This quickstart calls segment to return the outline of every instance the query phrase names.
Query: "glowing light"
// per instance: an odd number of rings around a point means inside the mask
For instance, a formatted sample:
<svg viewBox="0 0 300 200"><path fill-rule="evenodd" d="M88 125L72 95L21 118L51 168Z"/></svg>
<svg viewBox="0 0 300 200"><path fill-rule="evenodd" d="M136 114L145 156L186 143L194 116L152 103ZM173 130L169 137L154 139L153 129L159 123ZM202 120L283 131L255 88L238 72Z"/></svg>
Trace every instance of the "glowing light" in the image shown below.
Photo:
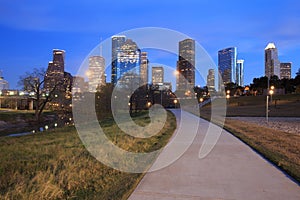
<svg viewBox="0 0 300 200"><path fill-rule="evenodd" d="M174 73L175 76L178 76L179 75L179 71L177 70L175 70Z"/></svg>
<svg viewBox="0 0 300 200"><path fill-rule="evenodd" d="M269 43L265 49L265 50L270 49L275 49L276 48L274 43Z"/></svg>

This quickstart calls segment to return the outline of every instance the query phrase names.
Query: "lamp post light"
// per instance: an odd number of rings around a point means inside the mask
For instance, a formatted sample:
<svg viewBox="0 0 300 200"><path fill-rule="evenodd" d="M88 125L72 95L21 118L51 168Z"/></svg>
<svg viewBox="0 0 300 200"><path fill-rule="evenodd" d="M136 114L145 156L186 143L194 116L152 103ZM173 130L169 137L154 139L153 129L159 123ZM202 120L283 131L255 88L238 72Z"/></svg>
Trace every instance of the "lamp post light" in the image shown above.
<svg viewBox="0 0 300 200"><path fill-rule="evenodd" d="M270 93L270 103L272 103L272 96L274 93L274 91L275 87L273 86L272 85L269 89L269 93L268 95L267 93L266 108L266 119L267 123L269 119L269 95Z"/></svg>
<svg viewBox="0 0 300 200"><path fill-rule="evenodd" d="M274 90L275 88L276 87L272 86L270 88L269 94L270 92L270 101L272 104L272 95L274 94Z"/></svg>
<svg viewBox="0 0 300 200"><path fill-rule="evenodd" d="M269 93L270 93L270 102L272 105L272 96L274 93L273 89L272 91L271 89Z"/></svg>
<svg viewBox="0 0 300 200"><path fill-rule="evenodd" d="M177 99L173 99L175 100L173 101L175 105L175 109L176 107L176 103L177 105L178 101Z"/></svg>

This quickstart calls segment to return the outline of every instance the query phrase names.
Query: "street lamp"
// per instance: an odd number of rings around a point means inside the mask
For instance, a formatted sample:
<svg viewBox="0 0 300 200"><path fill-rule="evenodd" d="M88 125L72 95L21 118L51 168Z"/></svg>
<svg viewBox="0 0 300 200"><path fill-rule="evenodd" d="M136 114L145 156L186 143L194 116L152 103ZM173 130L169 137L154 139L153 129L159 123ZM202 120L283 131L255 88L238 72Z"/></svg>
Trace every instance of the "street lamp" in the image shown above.
<svg viewBox="0 0 300 200"><path fill-rule="evenodd" d="M274 90L275 88L276 87L272 86L270 88L269 94L270 92L270 101L272 104L272 95L274 94Z"/></svg>
<svg viewBox="0 0 300 200"><path fill-rule="evenodd" d="M151 102L147 102L148 109L150 106L151 108Z"/></svg>
<svg viewBox="0 0 300 200"><path fill-rule="evenodd" d="M270 98L271 96L270 101L272 104L272 96L274 92L273 90L269 90L271 91L269 92L270 94Z"/></svg>
<svg viewBox="0 0 300 200"><path fill-rule="evenodd" d="M269 117L269 94L270 94L270 103L272 103L272 96L274 93L274 91L275 87L273 86L271 86L269 92L269 93L268 95L267 93L266 108L266 120L268 123Z"/></svg>
<svg viewBox="0 0 300 200"><path fill-rule="evenodd" d="M176 107L176 103L177 105L178 101L177 99L173 99L175 100L173 101L175 105L175 109Z"/></svg>

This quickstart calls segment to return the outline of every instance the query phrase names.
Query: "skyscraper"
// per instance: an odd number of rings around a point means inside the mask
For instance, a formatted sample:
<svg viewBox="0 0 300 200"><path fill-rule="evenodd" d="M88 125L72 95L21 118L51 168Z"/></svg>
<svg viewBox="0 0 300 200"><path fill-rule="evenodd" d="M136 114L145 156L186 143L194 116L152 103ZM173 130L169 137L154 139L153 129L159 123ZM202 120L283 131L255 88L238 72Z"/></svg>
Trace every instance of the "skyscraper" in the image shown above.
<svg viewBox="0 0 300 200"><path fill-rule="evenodd" d="M219 72L222 78L223 82L224 83L221 83L219 80L219 87L221 84L225 84L232 82L236 82L236 78L235 73L236 75L237 54L237 48L235 47L232 47L224 49L218 51L218 66Z"/></svg>
<svg viewBox="0 0 300 200"><path fill-rule="evenodd" d="M237 60L236 68L235 73L236 71L236 84L239 86L244 86L244 60L240 59Z"/></svg>
<svg viewBox="0 0 300 200"><path fill-rule="evenodd" d="M291 67L292 63L290 62L286 63L280 63L280 79L291 79Z"/></svg>
<svg viewBox="0 0 300 200"><path fill-rule="evenodd" d="M85 90L85 82L84 77L78 76L74 76L73 79L73 83L72 92L73 94L78 93L83 93Z"/></svg>
<svg viewBox="0 0 300 200"><path fill-rule="evenodd" d="M112 39L112 55L111 68L112 66L111 75L111 82L115 85L116 85L118 80L117 77L117 67L118 59L117 61L118 52L120 52L121 46L125 43L126 37L124 36L113 36Z"/></svg>
<svg viewBox="0 0 300 200"><path fill-rule="evenodd" d="M177 70L178 74L177 79L177 87L176 89L180 91L184 91L191 90L195 85L195 41L192 39L186 39L184 40L179 42L179 57L177 63Z"/></svg>
<svg viewBox="0 0 300 200"><path fill-rule="evenodd" d="M96 92L97 90L100 86L105 84L105 59L101 56L93 56L89 57L89 68L88 72L89 84L89 92Z"/></svg>
<svg viewBox="0 0 300 200"><path fill-rule="evenodd" d="M207 87L209 91L214 91L215 89L215 71L214 69L210 69L208 70L207 81Z"/></svg>
<svg viewBox="0 0 300 200"><path fill-rule="evenodd" d="M279 77L280 79L280 62L278 58L278 53L277 48L276 48L274 43L269 43L265 49L265 76L270 77L275 75Z"/></svg>
<svg viewBox="0 0 300 200"><path fill-rule="evenodd" d="M65 52L64 50L54 49L53 52L53 60L49 62L45 78L44 85L44 89L47 91L51 90L53 87L53 86L57 85L57 89L59 90L63 90L66 88L63 88L64 74L64 66Z"/></svg>
<svg viewBox="0 0 300 200"><path fill-rule="evenodd" d="M124 43L117 51L117 58L115 75L115 81L117 81L113 84L116 84L116 82L120 81L120 84L128 83L132 80L133 81L134 79L135 84L140 84L140 70L141 56L141 52L137 45L133 40L129 39L127 39Z"/></svg>
<svg viewBox="0 0 300 200"><path fill-rule="evenodd" d="M141 57L140 72L141 85L145 85L148 84L148 63L147 52L141 52Z"/></svg>
<svg viewBox="0 0 300 200"><path fill-rule="evenodd" d="M164 82L164 68L160 66L155 66L157 67L152 67L152 84L155 85L162 85Z"/></svg>

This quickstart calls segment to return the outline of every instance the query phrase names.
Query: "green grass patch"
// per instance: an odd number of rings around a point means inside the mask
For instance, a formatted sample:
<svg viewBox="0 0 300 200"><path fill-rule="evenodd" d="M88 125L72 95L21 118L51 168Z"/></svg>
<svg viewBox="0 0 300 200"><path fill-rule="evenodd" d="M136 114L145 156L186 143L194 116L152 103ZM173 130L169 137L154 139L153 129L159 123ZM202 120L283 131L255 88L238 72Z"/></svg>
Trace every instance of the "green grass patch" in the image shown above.
<svg viewBox="0 0 300 200"><path fill-rule="evenodd" d="M111 168L103 164L90 155L81 142L74 127L68 127L42 133L19 137L0 137L0 199L127 199L143 176L145 174L139 173L126 173ZM164 127L159 133L148 140L144 139L135 139L126 135L121 132L112 119L107 119L100 124L104 126L106 135L114 142L116 142L122 148L134 151L143 151L147 152L161 148L168 142L176 127L176 118L172 113L168 112L167 121ZM134 117L135 121L142 124L147 122L148 118L146 113Z"/></svg>

